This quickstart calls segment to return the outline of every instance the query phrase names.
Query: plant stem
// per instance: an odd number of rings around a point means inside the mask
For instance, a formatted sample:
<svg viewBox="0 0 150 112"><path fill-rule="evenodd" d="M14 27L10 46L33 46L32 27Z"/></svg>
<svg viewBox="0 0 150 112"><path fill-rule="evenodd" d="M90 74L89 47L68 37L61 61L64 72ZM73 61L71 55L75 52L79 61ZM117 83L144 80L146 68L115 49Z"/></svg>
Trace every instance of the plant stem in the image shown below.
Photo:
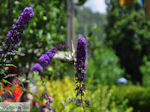
<svg viewBox="0 0 150 112"><path fill-rule="evenodd" d="M85 108L83 103L83 99L82 94L81 92L81 102L82 100L81 107L83 108L83 112L85 112ZM80 86L81 88L81 84L80 82Z"/></svg>
<svg viewBox="0 0 150 112"><path fill-rule="evenodd" d="M44 87L45 91L47 91L46 85L44 81L43 77L41 77L42 83L42 84Z"/></svg>
<svg viewBox="0 0 150 112"><path fill-rule="evenodd" d="M85 109L82 98L82 94L81 96L81 101L82 101L81 105L83 109L83 112L85 112Z"/></svg>

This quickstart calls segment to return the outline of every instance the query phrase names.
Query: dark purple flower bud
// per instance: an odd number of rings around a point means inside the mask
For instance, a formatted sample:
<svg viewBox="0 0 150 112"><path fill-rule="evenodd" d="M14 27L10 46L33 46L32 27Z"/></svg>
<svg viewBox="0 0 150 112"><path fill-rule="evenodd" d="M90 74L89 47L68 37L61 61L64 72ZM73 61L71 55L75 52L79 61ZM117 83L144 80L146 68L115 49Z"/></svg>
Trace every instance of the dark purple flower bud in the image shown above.
<svg viewBox="0 0 150 112"><path fill-rule="evenodd" d="M62 50L60 49L68 48L67 45L63 44L58 44L56 47L57 50Z"/></svg>
<svg viewBox="0 0 150 112"><path fill-rule="evenodd" d="M89 100L86 100L84 101L87 106L90 106L91 105Z"/></svg>
<svg viewBox="0 0 150 112"><path fill-rule="evenodd" d="M43 54L39 59L38 61L44 65L44 66L48 66L48 65L50 61L50 59L48 55L47 54Z"/></svg>
<svg viewBox="0 0 150 112"><path fill-rule="evenodd" d="M43 68L39 63L35 63L37 64L34 64L32 68L32 73L34 71L38 71L39 73L43 72Z"/></svg>
<svg viewBox="0 0 150 112"><path fill-rule="evenodd" d="M76 99L76 103L74 104L78 105L82 103L82 100L80 99Z"/></svg>
<svg viewBox="0 0 150 112"><path fill-rule="evenodd" d="M42 95L42 97L48 100L48 96L49 97L47 93L45 91Z"/></svg>

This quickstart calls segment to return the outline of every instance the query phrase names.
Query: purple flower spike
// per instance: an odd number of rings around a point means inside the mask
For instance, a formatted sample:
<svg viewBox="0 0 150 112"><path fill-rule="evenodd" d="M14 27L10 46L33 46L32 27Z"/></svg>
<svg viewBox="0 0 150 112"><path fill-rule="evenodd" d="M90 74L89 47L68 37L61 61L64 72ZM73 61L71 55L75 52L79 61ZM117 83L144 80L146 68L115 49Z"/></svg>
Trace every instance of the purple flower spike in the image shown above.
<svg viewBox="0 0 150 112"><path fill-rule="evenodd" d="M77 59L75 64L77 73L76 76L78 79L76 80L80 81L84 81L85 79L85 75L86 65L87 51L87 46L86 41L84 37L79 37L78 40L77 48L77 52L76 59Z"/></svg>
<svg viewBox="0 0 150 112"><path fill-rule="evenodd" d="M51 62L54 57L54 56L57 52L57 50L62 50L60 49L66 48L66 45L62 44L60 44L56 46L51 49L50 49L44 54L40 57L38 61L44 65L44 66L48 66L50 62Z"/></svg>
<svg viewBox="0 0 150 112"><path fill-rule="evenodd" d="M14 56L10 54L10 53L14 51L21 39L21 36L27 25L31 20L31 19L34 14L33 9L30 7L26 7L23 12L22 14L21 12L21 14L16 21L16 24L13 24L12 29L13 30L8 31L7 35L7 39L3 42L1 43L3 43L1 48L3 52L0 52L0 54L3 54L1 55L0 56L1 60L0 63L5 63L6 60L12 60L12 59ZM2 68L5 66L0 67Z"/></svg>
<svg viewBox="0 0 150 112"><path fill-rule="evenodd" d="M32 68L32 73L34 71L38 71L39 73L43 72L43 68L39 63L35 63L37 64L34 64Z"/></svg>
<svg viewBox="0 0 150 112"><path fill-rule="evenodd" d="M85 72L87 67L86 67L87 51L87 46L86 41L84 37L80 37L78 38L77 49L76 60L75 64L76 68L76 76L75 74L76 80L75 84L76 86L75 90L76 92L76 97L80 95L81 97L81 99L77 99L76 102L76 104L82 104L83 106L83 101L82 96L84 96L86 88L86 86L83 81L85 80L85 78L86 72Z"/></svg>
<svg viewBox="0 0 150 112"><path fill-rule="evenodd" d="M9 49L9 52L13 50L14 50L15 46L15 44L18 44L20 42L21 38L21 36L23 32L25 29L26 25L30 22L32 17L34 14L33 9L30 7L26 7L23 12L22 14L21 12L21 14L16 21L16 24L13 24L12 29L13 30L8 31L7 36L7 38L5 42L4 43L5 46L2 47L7 54L8 51ZM11 48L7 48L6 46L11 46ZM13 46L9 45L12 44L13 44Z"/></svg>
<svg viewBox="0 0 150 112"><path fill-rule="evenodd" d="M48 55L47 54L43 54L39 59L39 62L43 64L44 66L48 66L48 65L50 61L50 59Z"/></svg>

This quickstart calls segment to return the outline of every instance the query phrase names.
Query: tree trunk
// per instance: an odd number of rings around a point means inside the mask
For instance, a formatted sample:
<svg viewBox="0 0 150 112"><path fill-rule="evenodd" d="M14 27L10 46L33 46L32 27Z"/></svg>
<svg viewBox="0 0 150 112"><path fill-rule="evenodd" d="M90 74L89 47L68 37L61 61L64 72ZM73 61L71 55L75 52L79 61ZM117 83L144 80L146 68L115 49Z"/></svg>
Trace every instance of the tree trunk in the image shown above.
<svg viewBox="0 0 150 112"><path fill-rule="evenodd" d="M69 0L67 6L68 4L68 14L67 27L67 44L69 48L70 51L72 48L72 41L74 45L74 38L75 34L74 27L74 5L73 0Z"/></svg>

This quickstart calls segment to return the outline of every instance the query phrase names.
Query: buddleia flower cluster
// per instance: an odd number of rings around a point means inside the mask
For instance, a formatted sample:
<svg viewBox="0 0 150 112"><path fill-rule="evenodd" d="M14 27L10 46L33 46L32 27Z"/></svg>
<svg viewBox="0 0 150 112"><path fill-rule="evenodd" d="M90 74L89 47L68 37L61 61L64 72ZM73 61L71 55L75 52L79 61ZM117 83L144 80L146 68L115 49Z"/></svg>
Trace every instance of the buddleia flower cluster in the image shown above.
<svg viewBox="0 0 150 112"><path fill-rule="evenodd" d="M69 104L71 102L75 102L75 105L81 105L79 104L83 103L83 99L82 101L80 98L73 98L69 99ZM84 102L86 105L86 106L90 106L91 105L89 100L84 100Z"/></svg>
<svg viewBox="0 0 150 112"><path fill-rule="evenodd" d="M0 58L1 68L3 64L4 66L5 61L7 60L11 60L13 56L12 57L11 52L13 52L14 51L17 46L18 48L18 43L20 42L21 38L21 36L27 25L31 20L32 16L33 18L34 13L32 8L30 7L26 7L22 13L21 14L16 21L16 22L17 23L12 25L12 30L10 30L7 34L7 39L4 41L2 46L0 50Z"/></svg>
<svg viewBox="0 0 150 112"><path fill-rule="evenodd" d="M38 96L33 96L32 94L28 94L27 97L27 101L28 99L31 103L31 106L35 106L38 110L39 109L40 112L56 112L55 108L53 108L51 104L53 103L54 99L50 96L49 96L47 92L45 92L40 96L36 95ZM35 97L40 100L41 101L36 100L35 101Z"/></svg>
<svg viewBox="0 0 150 112"><path fill-rule="evenodd" d="M39 72L40 75L43 71L43 66L46 67L44 66L48 66L54 57L54 56L57 52L57 51L65 48L69 48L64 44L60 44L52 48L47 51L38 59L39 63L34 64L31 70L33 71L31 72L35 71ZM43 92L42 97L48 101L46 102L44 107L41 108L40 106L36 106L43 111L46 111L47 109L51 111L51 112L55 112L55 109L51 107L50 103L51 103L55 100L51 97L47 95L49 94L46 93L44 93ZM44 85L44 82L43 83Z"/></svg>
<svg viewBox="0 0 150 112"><path fill-rule="evenodd" d="M84 81L86 77L86 71L87 67L86 67L87 51L87 46L86 41L84 37L79 37L78 40L77 46L76 59L75 63L76 69L76 76L75 74L76 83L75 81L76 86L76 90L75 88L76 92L76 96L79 96L80 94L81 98L79 101L79 99L77 100L81 103L83 103L82 95L83 97L84 95L84 93L86 89L86 84L85 86Z"/></svg>
<svg viewBox="0 0 150 112"><path fill-rule="evenodd" d="M43 69L42 64L44 66L48 66L54 57L54 56L57 52L57 51L62 49L67 48L67 46L63 44L60 44L56 46L51 49L50 49L41 56L38 60L40 63L41 64L38 63L34 64L32 68L32 71L38 71L39 73L43 72Z"/></svg>
<svg viewBox="0 0 150 112"><path fill-rule="evenodd" d="M42 96L46 101L45 106L47 107L43 107L42 110L45 111L48 109L49 110L52 112L55 112L55 108L52 108L51 103L53 103L54 99L45 92L42 94Z"/></svg>

